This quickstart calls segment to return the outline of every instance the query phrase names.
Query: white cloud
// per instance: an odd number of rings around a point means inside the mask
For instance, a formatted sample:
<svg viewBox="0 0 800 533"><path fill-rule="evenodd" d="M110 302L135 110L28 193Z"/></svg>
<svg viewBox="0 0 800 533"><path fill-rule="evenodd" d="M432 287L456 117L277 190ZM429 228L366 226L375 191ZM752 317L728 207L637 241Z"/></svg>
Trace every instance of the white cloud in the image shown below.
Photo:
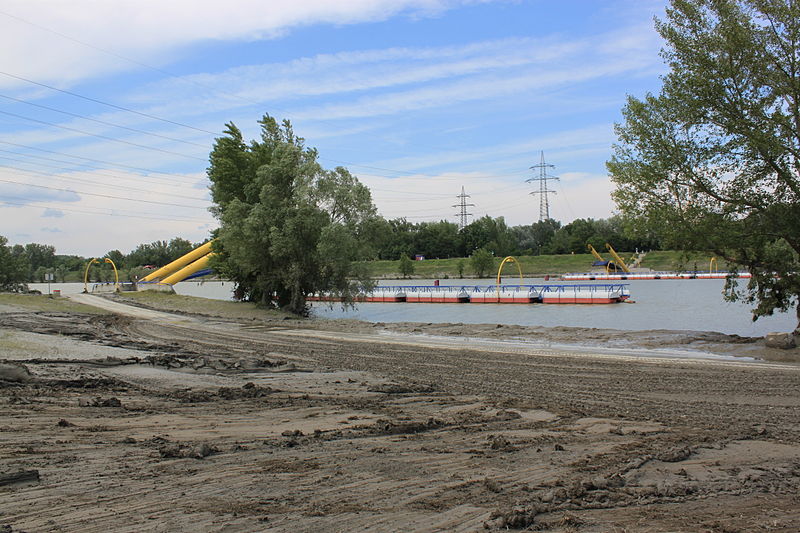
<svg viewBox="0 0 800 533"><path fill-rule="evenodd" d="M0 217L3 222L2 234L14 239L14 243L43 242L54 245L59 253L72 253L88 256L100 256L112 248L128 252L140 243L171 239L178 235L196 242L207 238L210 229L217 226L208 211L207 192L187 186L177 189L167 181L152 182L145 188L134 187L141 175L106 169L96 171L55 174L46 179L34 174L23 174L0 167L0 178L61 189L71 189L80 192L67 192L15 184L14 196L4 189L0 193ZM58 227L40 227L42 217L58 217ZM195 182L204 179L199 175L185 175L184 180ZM111 180L105 172L113 172L119 177ZM0 182L0 186L10 185Z"/></svg>
<svg viewBox="0 0 800 533"><path fill-rule="evenodd" d="M577 38L510 38L469 43L459 46L375 49L316 55L284 62L239 66L217 73L206 73L156 82L129 96L139 104L152 104L152 113L186 116L264 106L274 114L297 120L312 121L363 118L447 107L462 103L524 97L557 88L567 88L624 74L633 75L640 71L651 72L659 61L655 53L657 42L652 30L639 24L619 30ZM161 102L170 102L163 108Z"/></svg>
<svg viewBox="0 0 800 533"><path fill-rule="evenodd" d="M46 208L41 216L44 218L62 218L65 216L64 212L58 209Z"/></svg>
<svg viewBox="0 0 800 533"><path fill-rule="evenodd" d="M206 0L139 0L135 2L99 2L88 0L7 0L0 11L0 63L5 71L35 80L66 85L97 75L142 68L133 62L124 60L120 56L158 67L166 64L180 54L183 47L202 41L250 41L275 38L292 28L322 23L342 25L384 20L402 13L419 16L430 16L462 3L456 0L306 0L299 2L252 0L232 0L225 2ZM19 86L19 82L0 76L0 86Z"/></svg>

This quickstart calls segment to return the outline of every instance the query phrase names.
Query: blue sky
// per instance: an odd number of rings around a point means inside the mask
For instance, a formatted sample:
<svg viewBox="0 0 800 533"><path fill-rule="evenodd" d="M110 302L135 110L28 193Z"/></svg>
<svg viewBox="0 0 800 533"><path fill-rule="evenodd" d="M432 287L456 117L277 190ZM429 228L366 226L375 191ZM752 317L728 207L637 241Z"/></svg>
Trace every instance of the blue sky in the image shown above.
<svg viewBox="0 0 800 533"><path fill-rule="evenodd" d="M511 226L538 221L539 201L527 180L542 151L560 179L550 200L550 216L565 223L577 218L604 218L612 215L611 184L605 169L626 95L657 91L664 66L659 56L661 41L653 28L653 17L662 15L665 2L644 0L573 1L344 0L295 3L250 0L117 2L9 0L0 9L0 233L14 243L37 242L56 245L57 252L99 257L112 248L127 252L140 243L179 236L198 242L217 225L206 209L210 205L205 174L209 149L226 122L234 121L250 139L258 135L257 120L265 113L292 120L296 132L318 150L324 167L345 166L371 189L380 213L387 218L457 221L455 204L462 185L471 197L473 216L503 216Z"/></svg>

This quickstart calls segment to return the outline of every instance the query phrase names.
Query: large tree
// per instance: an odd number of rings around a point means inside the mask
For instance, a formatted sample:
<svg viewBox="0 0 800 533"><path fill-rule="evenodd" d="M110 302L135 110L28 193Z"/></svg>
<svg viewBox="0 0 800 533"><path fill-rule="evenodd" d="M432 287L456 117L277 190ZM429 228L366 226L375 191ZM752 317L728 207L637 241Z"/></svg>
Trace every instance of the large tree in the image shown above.
<svg viewBox="0 0 800 533"><path fill-rule="evenodd" d="M19 245L13 247L7 246L7 240L4 236L0 236L0 291L21 292L25 291L28 287L24 284L28 279L30 266L27 257L24 253L24 248ZM16 253L14 248L17 248Z"/></svg>
<svg viewBox="0 0 800 533"><path fill-rule="evenodd" d="M261 121L261 139L245 144L240 129L228 123L224 136L217 139L211 152L208 173L214 205L212 211L221 221L216 248L219 253L213 261L216 269L237 283L236 293L240 298L298 313L306 312L306 298L312 293L325 293L351 303L356 295L371 286L364 264L357 261L367 258L371 251L366 241L376 214L369 190L344 168L325 170L318 163L316 150L304 146L304 140L295 135L289 122L280 123L266 114Z"/></svg>
<svg viewBox="0 0 800 533"><path fill-rule="evenodd" d="M662 53L669 67L660 94L629 99L623 111L624 123L616 127L620 142L607 166L617 187L614 196L623 214L643 231L654 231L665 239L665 245L708 251L748 270L753 276L745 291L729 293L754 303L753 319L795 307L800 321L798 298L800 294L800 207L800 3L796 0L672 0L665 19L656 22L656 28L667 43Z"/></svg>

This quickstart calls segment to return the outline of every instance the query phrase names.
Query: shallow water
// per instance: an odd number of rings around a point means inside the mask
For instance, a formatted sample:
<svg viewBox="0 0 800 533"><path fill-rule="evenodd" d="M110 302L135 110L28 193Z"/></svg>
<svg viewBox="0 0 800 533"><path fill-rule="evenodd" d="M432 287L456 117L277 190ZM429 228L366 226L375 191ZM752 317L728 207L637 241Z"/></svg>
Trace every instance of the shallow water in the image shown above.
<svg viewBox="0 0 800 533"><path fill-rule="evenodd" d="M740 302L735 303L725 302L722 296L723 280L634 280L628 281L632 303L599 305L573 304L444 304L360 303L356 309L343 311L340 305L314 304L313 311L315 316L330 318L352 318L372 322L441 322L474 324L487 323L544 326L566 326L619 329L636 331L657 329L711 331L748 336L762 336L771 331L792 331L796 325L795 312L781 313L752 322L749 306ZM216 299L231 299L232 282L201 282L192 281L176 284L176 293ZM441 280L441 286L492 285L494 280ZM78 293L83 290L83 283L51 284L51 289L61 289L63 294ZM433 285L433 280L386 280L380 285ZM543 284L543 279L523 279L524 284ZM31 284L30 287L47 292L47 284ZM505 278L506 283L517 283L519 279ZM552 284L575 284L548 281Z"/></svg>

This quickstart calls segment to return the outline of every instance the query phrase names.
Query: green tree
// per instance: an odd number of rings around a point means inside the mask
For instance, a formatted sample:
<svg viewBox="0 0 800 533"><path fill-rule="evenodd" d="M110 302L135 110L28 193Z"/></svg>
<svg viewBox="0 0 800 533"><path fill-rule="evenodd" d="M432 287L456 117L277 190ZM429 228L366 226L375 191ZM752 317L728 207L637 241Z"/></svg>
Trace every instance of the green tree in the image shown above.
<svg viewBox="0 0 800 533"><path fill-rule="evenodd" d="M513 254L517 251L515 249L517 240L512 232L507 226L502 216L494 219L486 215L473 222L461 230L461 235L464 242L464 252L468 254L480 248L485 248L497 255L502 256Z"/></svg>
<svg viewBox="0 0 800 533"><path fill-rule="evenodd" d="M214 205L212 211L221 221L215 248L220 253L211 261L215 269L236 283L235 294L242 299L282 308L295 313L305 313L307 296L313 293L323 293L341 298L347 304L352 304L355 294L372 287L364 264L357 261L369 257L370 249L365 239L376 216L369 190L342 167L326 171L318 164L316 150L304 147L304 140L295 135L288 120L280 124L273 118L266 114L261 121L261 139L246 144L239 129L234 124L227 124L224 136L216 140L210 158L208 173Z"/></svg>
<svg viewBox="0 0 800 533"><path fill-rule="evenodd" d="M404 278L406 278L414 274L415 268L414 261L410 259L407 255L404 255L400 258L398 267L400 272Z"/></svg>
<svg viewBox="0 0 800 533"><path fill-rule="evenodd" d="M800 21L800 3L795 0L672 0L666 19L655 24L667 44L662 53L670 68L659 95L646 95L642 100L630 97L623 111L625 122L616 128L620 141L608 166L617 188L613 196L624 215L643 231L653 231L664 238L664 245L711 252L747 269L753 276L746 290L729 293L754 304L753 319L795 306L800 320L800 265Z"/></svg>
<svg viewBox="0 0 800 533"><path fill-rule="evenodd" d="M28 260L23 248L19 244L12 247L7 246L8 241L4 236L0 236L0 291L21 292L27 290L25 283L28 280L30 267Z"/></svg>
<svg viewBox="0 0 800 533"><path fill-rule="evenodd" d="M121 251L117 250L111 250L106 253L104 257L111 259L118 270L123 270L127 264L126 257Z"/></svg>
<svg viewBox="0 0 800 533"><path fill-rule="evenodd" d="M159 267L167 264L173 259L170 259L169 243L166 241L155 241L148 244L139 244L126 258L126 264L133 266L153 265Z"/></svg>
<svg viewBox="0 0 800 533"><path fill-rule="evenodd" d="M473 271L478 278L482 278L492 271L494 264L494 258L490 252L482 248L475 251L470 258L471 267Z"/></svg>
<svg viewBox="0 0 800 533"><path fill-rule="evenodd" d="M55 248L50 245L44 245L35 243L31 243L24 246L25 253L29 267L29 276L28 281L32 281L38 282L42 281L43 272L48 271L54 266L55 260Z"/></svg>
<svg viewBox="0 0 800 533"><path fill-rule="evenodd" d="M456 263L456 268L460 279L463 279L464 275L465 267L465 260L463 259L459 259Z"/></svg>

